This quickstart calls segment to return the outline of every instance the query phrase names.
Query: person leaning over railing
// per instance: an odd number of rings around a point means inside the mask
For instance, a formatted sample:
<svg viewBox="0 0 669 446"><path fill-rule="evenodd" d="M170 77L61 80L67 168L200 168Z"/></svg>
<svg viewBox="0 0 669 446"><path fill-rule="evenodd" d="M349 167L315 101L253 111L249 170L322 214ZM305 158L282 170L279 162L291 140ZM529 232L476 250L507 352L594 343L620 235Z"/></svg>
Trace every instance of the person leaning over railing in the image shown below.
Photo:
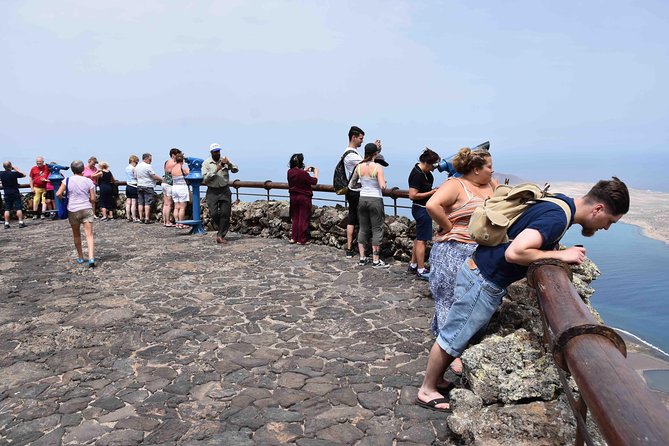
<svg viewBox="0 0 669 446"><path fill-rule="evenodd" d="M217 230L216 242L220 244L228 243L225 238L230 226L231 210L232 203L231 198L231 192L229 186L229 172L235 173L238 172L238 167L229 160L227 156L221 158L221 146L215 143L210 145L210 149L211 157L204 161L202 167L203 184L207 185L206 199L209 212L213 223Z"/></svg>
<svg viewBox="0 0 669 446"><path fill-rule="evenodd" d="M577 245L558 251L559 242L566 230L574 223L581 225L584 237L592 236L600 229L606 230L628 212L630 202L628 189L624 183L614 176L613 180L601 180L583 197L575 199L556 193L555 198L564 201L570 210L570 218L559 204L548 201L541 201L528 207L506 232L510 241L494 246L479 245L473 255L467 259L458 272L455 288L455 298L444 325L430 351L425 375L416 400L416 404L436 411L451 412L450 403L445 391L449 386L443 379L443 375L453 360L461 355L473 336L484 329L501 303L509 285L525 277L530 264L544 260L556 260L570 264L581 264L585 259L585 248Z"/></svg>
<svg viewBox="0 0 669 446"><path fill-rule="evenodd" d="M463 175L458 178L451 177L441 185L427 203L425 208L439 226L432 248L430 256L431 273L429 279L429 285L435 304L435 313L432 319L432 331L434 336L438 335L439 331L445 324L447 316L454 299L454 290L457 272L468 257L473 253L477 246L468 233L468 224L473 211L487 198L491 196L498 183L493 177L492 159L488 150L463 148L454 157L452 162L456 171ZM456 374L462 374L462 363L457 357L450 366Z"/></svg>
<svg viewBox="0 0 669 446"><path fill-rule="evenodd" d="M310 166L305 169L304 158L303 153L296 153L291 156L289 163L289 169L287 173L287 178L289 186L290 204L290 214L292 222L291 235L290 243L296 243L303 245L307 243L307 236L311 215L313 191L311 186L317 184L319 169ZM309 174L313 172L313 177Z"/></svg>

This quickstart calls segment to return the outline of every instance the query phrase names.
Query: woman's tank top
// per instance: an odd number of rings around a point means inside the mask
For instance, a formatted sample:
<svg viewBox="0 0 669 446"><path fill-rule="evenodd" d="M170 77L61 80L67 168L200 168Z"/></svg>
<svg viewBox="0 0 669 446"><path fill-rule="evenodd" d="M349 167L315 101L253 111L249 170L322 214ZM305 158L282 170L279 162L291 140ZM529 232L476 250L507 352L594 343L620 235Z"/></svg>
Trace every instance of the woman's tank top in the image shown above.
<svg viewBox="0 0 669 446"><path fill-rule="evenodd" d="M467 195L468 201L458 208L453 210L447 217L453 226L445 238L445 240L452 240L464 243L475 243L471 238L468 231L468 225L472 214L477 207L483 204L484 200L483 198L476 196L468 190L463 181L458 178L455 178L462 186Z"/></svg>
<svg viewBox="0 0 669 446"><path fill-rule="evenodd" d="M360 181L362 186L360 190L360 197L382 197L382 192L378 180L376 173L378 165L375 162L373 168L369 176L362 176L359 169L362 163L357 166Z"/></svg>

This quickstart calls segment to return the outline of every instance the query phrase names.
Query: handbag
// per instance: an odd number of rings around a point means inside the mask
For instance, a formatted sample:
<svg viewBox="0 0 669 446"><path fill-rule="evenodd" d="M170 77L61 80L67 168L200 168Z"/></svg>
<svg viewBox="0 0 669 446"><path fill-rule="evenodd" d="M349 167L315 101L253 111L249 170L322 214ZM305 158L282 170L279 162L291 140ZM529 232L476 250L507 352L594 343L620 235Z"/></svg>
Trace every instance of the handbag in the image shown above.
<svg viewBox="0 0 669 446"><path fill-rule="evenodd" d="M63 196L60 201L60 206L59 206L57 211L57 215L59 219L66 219L68 216L68 210L67 210L69 199L68 194L68 190L69 176L66 180L65 190Z"/></svg>

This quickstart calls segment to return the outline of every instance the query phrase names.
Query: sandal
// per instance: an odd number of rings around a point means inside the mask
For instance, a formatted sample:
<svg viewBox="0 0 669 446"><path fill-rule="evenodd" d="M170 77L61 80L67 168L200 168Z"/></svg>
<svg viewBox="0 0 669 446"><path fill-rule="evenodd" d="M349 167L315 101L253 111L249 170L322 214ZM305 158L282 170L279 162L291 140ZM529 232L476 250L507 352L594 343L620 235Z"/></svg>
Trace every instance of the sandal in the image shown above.
<svg viewBox="0 0 669 446"><path fill-rule="evenodd" d="M437 408L436 406L439 404L450 403L450 399L446 397L441 397L443 398L438 398L425 402L416 397L415 403L419 406L431 410L439 412L447 413L451 413L452 411L450 404L448 408Z"/></svg>
<svg viewBox="0 0 669 446"><path fill-rule="evenodd" d="M77 264L82 264L84 263L84 259L82 258L77 258L76 261Z"/></svg>
<svg viewBox="0 0 669 446"><path fill-rule="evenodd" d="M88 267L91 268L95 267L96 265L95 260L94 258L90 258L88 261Z"/></svg>
<svg viewBox="0 0 669 446"><path fill-rule="evenodd" d="M175 225L170 222L171 223L164 223L163 226L166 227L174 227Z"/></svg>

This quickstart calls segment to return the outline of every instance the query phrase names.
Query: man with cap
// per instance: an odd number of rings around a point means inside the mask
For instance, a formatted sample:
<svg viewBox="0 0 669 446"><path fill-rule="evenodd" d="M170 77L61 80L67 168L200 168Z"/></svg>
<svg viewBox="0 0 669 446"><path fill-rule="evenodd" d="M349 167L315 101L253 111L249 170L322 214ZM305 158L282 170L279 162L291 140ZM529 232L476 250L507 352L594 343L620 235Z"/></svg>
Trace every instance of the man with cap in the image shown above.
<svg viewBox="0 0 669 446"><path fill-rule="evenodd" d="M238 167L229 160L227 156L221 158L221 146L215 143L210 145L210 149L211 157L205 160L202 166L203 183L207 186L206 199L209 212L214 226L218 228L216 242L220 244L226 243L225 237L229 229L231 213L231 192L229 186L229 172L235 173L238 172Z"/></svg>

